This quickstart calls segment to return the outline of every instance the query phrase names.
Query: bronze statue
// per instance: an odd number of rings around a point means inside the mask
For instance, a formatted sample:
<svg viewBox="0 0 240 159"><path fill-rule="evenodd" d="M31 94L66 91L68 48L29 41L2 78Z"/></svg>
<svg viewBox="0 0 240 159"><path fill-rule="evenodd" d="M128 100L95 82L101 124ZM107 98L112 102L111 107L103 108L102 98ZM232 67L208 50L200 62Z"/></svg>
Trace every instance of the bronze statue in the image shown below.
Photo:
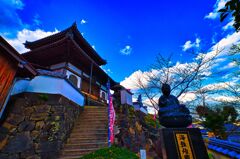
<svg viewBox="0 0 240 159"><path fill-rule="evenodd" d="M167 84L163 84L162 87L162 91L163 95L159 98L159 104L158 102L159 108L159 112L158 112L160 124L168 128L177 128L186 127L192 124L192 118L188 109L185 105L181 105L176 97L170 94L171 90L170 86Z"/></svg>

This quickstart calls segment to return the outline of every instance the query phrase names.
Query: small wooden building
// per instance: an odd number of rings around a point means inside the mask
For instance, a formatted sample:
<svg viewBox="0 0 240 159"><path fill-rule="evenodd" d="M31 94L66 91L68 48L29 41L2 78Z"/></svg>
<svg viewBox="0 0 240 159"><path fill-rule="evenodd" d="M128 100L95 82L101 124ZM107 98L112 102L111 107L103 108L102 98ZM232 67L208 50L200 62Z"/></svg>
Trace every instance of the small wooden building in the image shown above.
<svg viewBox="0 0 240 159"><path fill-rule="evenodd" d="M12 87L16 78L25 78L29 77L30 78L34 77L37 73L37 72L21 55L6 41L0 36L0 119L1 117L3 112L9 96Z"/></svg>
<svg viewBox="0 0 240 159"><path fill-rule="evenodd" d="M72 26L60 32L42 39L36 41L30 42L26 41L25 47L31 50L22 56L27 59L35 68L44 70L48 70L64 74L69 81L78 89L85 95L85 101L88 102L89 100L102 103L107 101L107 90L106 85L109 79L111 87L117 83L103 71L100 66L105 65L107 61L98 55L98 54L92 47L83 37L78 30L75 22Z"/></svg>

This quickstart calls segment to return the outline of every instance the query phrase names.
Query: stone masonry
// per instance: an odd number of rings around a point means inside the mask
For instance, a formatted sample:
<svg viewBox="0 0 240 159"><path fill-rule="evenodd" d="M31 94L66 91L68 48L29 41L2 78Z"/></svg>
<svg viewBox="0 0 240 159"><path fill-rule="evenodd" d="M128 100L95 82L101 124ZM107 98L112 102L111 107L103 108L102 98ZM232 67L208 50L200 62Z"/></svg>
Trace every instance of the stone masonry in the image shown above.
<svg viewBox="0 0 240 159"><path fill-rule="evenodd" d="M64 97L60 95L43 94L31 93L24 93L19 95L13 96L8 103L7 108L2 119L0 123L0 158L3 159L39 159L37 158L52 159L57 158L62 147L64 143L69 136L74 124L74 122L82 111L82 108Z"/></svg>

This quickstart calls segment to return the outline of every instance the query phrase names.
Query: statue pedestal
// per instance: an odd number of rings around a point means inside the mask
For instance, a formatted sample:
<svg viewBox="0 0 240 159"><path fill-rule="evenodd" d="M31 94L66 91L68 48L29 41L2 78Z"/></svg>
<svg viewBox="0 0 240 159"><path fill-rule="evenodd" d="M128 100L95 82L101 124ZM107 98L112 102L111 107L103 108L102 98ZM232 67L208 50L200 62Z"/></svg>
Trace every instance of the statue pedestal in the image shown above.
<svg viewBox="0 0 240 159"><path fill-rule="evenodd" d="M160 139L159 141L161 146L161 150L160 150L163 157L163 159L208 159L208 156L207 151L205 146L199 129L195 128L164 128L159 130Z"/></svg>

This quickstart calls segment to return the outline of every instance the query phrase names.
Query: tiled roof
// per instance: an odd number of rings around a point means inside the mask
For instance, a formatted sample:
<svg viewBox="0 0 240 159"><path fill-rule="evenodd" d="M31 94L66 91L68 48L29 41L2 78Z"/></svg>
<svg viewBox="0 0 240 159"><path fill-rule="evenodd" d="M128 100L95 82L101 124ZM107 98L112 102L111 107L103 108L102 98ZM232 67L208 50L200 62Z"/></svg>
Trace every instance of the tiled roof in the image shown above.
<svg viewBox="0 0 240 159"><path fill-rule="evenodd" d="M224 155L228 156L232 158L235 158L240 159L240 143L230 142L232 141L223 140L212 138L209 139L208 149L215 151Z"/></svg>

